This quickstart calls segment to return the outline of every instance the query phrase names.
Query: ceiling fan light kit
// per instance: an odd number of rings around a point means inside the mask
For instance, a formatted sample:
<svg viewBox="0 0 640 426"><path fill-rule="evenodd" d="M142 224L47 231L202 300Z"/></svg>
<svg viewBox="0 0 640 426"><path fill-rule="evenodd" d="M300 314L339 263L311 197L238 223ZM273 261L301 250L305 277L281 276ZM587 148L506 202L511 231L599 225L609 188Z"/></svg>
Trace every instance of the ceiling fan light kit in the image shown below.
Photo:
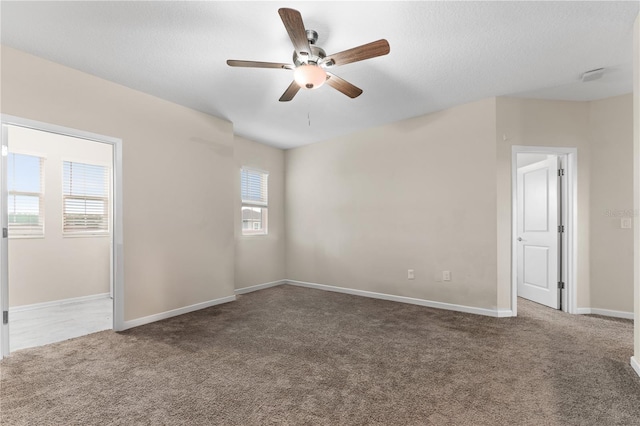
<svg viewBox="0 0 640 426"><path fill-rule="evenodd" d="M294 79L301 88L312 89L318 88L324 84L327 78L327 73L323 68L317 65L309 64L304 64L295 68L294 73Z"/></svg>
<svg viewBox="0 0 640 426"><path fill-rule="evenodd" d="M316 89L322 86L325 82L331 87L352 98L359 96L363 91L359 88L328 71L337 66L360 61L387 54L391 51L388 42L383 39L341 52L327 56L324 50L316 45L318 35L316 31L305 29L300 12L294 9L282 8L278 11L294 47L293 58L293 64L236 60L227 60L227 64L233 67L270 68L294 70L294 79L279 100L283 102L292 100L300 88L307 89Z"/></svg>

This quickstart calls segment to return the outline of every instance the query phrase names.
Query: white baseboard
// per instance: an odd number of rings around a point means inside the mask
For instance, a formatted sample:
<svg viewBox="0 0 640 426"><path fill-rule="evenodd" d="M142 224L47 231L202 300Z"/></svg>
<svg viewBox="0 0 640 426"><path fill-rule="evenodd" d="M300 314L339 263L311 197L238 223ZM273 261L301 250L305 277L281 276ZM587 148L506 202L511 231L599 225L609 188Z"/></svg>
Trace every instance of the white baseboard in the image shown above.
<svg viewBox="0 0 640 426"><path fill-rule="evenodd" d="M634 313L630 312L611 310L595 308L591 308L591 313L594 314L605 316L634 320Z"/></svg>
<svg viewBox="0 0 640 426"><path fill-rule="evenodd" d="M276 281L255 285L238 289L234 290L236 295L244 294L264 289L280 285L286 283L286 280L278 280L280 281Z"/></svg>
<svg viewBox="0 0 640 426"><path fill-rule="evenodd" d="M631 357L630 359L630 363L632 367L638 375L639 377L640 375L640 363L635 357Z"/></svg>
<svg viewBox="0 0 640 426"><path fill-rule="evenodd" d="M630 312L611 310L596 308L577 308L576 314L592 314L605 316L618 318L629 319L634 320L634 313Z"/></svg>
<svg viewBox="0 0 640 426"><path fill-rule="evenodd" d="M22 305L8 308L10 313L27 311L58 306L75 303L84 302L106 298L110 298L110 293L103 293L99 294L91 295L46 302L26 305Z"/></svg>
<svg viewBox="0 0 640 426"><path fill-rule="evenodd" d="M306 282L291 280L285 280L286 283L291 285L315 289L342 293L385 300L411 304L434 308L474 314L493 317L503 317L512 316L512 310L496 310L459 305L401 296L392 295L367 291Z"/></svg>
<svg viewBox="0 0 640 426"><path fill-rule="evenodd" d="M124 321L124 326L122 330L125 330L143 325L180 315L217 305L237 300L236 297L237 296L233 295L196 304L172 310L128 321Z"/></svg>

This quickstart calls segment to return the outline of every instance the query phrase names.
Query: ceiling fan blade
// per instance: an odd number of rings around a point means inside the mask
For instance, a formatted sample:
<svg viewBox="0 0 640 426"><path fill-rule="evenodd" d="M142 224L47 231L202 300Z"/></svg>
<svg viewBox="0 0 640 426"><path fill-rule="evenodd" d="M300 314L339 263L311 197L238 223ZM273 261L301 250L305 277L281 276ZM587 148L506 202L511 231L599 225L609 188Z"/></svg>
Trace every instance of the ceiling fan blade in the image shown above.
<svg viewBox="0 0 640 426"><path fill-rule="evenodd" d="M280 98L279 100L280 102L284 102L291 101L300 89L300 86L294 81L293 81L286 90Z"/></svg>
<svg viewBox="0 0 640 426"><path fill-rule="evenodd" d="M390 51L389 43L384 39L373 42L340 52L326 57L324 62L331 62L332 60L334 66L342 65L388 54Z"/></svg>
<svg viewBox="0 0 640 426"><path fill-rule="evenodd" d="M280 63L264 62L253 61L237 60L227 60L227 65L234 67L266 68L287 69L293 69L295 65L291 64Z"/></svg>
<svg viewBox="0 0 640 426"><path fill-rule="evenodd" d="M281 8L278 12L280 16L298 55L303 57L308 56L311 52L304 25L300 12L296 10L287 8Z"/></svg>
<svg viewBox="0 0 640 426"><path fill-rule="evenodd" d="M326 83L333 88L350 97L351 98L355 98L362 94L363 90L350 83L343 79L331 73L327 73L328 77Z"/></svg>

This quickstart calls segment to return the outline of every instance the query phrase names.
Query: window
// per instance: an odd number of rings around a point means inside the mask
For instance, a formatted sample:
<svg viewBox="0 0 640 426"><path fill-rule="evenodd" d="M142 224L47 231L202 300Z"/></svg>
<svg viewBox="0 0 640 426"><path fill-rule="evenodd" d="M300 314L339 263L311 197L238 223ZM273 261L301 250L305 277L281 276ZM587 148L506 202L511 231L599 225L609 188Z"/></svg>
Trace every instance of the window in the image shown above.
<svg viewBox="0 0 640 426"><path fill-rule="evenodd" d="M244 168L241 170L242 228L242 235L263 235L267 234L268 189L268 173L250 169Z"/></svg>
<svg viewBox="0 0 640 426"><path fill-rule="evenodd" d="M63 161L63 230L65 234L106 234L109 230L109 171L108 167L68 161Z"/></svg>
<svg viewBox="0 0 640 426"><path fill-rule="evenodd" d="M13 153L9 153L7 159L8 215L9 237L19 237L44 236L44 201L43 180L44 158L36 156Z"/></svg>

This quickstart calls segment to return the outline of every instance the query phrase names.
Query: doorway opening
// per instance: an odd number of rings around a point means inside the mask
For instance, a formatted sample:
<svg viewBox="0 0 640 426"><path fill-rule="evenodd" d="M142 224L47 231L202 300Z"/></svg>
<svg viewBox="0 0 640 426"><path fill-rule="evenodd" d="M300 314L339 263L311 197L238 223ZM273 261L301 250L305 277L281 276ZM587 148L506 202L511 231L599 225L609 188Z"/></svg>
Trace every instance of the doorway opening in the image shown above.
<svg viewBox="0 0 640 426"><path fill-rule="evenodd" d="M569 313L575 313L577 289L575 283L577 259L577 233L575 232L577 223L577 148L514 146L512 150L512 306L513 314L517 316L517 299L521 297L543 305Z"/></svg>
<svg viewBox="0 0 640 426"><path fill-rule="evenodd" d="M121 330L123 321L122 219L121 140L61 127L2 115L2 144L0 213L3 233L0 249L1 283L0 300L3 316L0 328L1 358L16 350L52 343L108 329Z"/></svg>

